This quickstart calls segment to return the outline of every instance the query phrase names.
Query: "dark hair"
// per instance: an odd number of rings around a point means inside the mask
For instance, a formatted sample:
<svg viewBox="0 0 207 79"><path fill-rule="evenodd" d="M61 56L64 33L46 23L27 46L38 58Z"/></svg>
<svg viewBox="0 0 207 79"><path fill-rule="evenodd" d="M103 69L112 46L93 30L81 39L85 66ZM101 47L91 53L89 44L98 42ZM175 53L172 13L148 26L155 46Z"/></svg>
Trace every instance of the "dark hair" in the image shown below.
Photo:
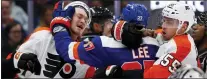
<svg viewBox="0 0 207 79"><path fill-rule="evenodd" d="M184 23L186 23L188 27L189 23L188 21L184 21Z"/></svg>
<svg viewBox="0 0 207 79"><path fill-rule="evenodd" d="M4 31L5 37L5 38L9 40L9 36L10 30L14 27L19 24L21 27L22 39L23 41L25 36L25 31L24 31L22 26L21 26L22 25L17 22L14 21L12 22L7 25L6 26Z"/></svg>

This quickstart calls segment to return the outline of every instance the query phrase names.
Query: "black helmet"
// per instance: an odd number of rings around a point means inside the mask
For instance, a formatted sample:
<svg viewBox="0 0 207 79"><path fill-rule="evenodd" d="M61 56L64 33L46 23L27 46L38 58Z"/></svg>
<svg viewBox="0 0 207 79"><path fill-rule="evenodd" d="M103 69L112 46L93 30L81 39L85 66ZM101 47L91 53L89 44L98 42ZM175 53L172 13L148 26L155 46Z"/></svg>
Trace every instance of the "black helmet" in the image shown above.
<svg viewBox="0 0 207 79"><path fill-rule="evenodd" d="M93 7L89 10L91 10L92 16L92 21L96 22L97 21L103 21L107 19L113 18L113 14L108 8L100 7Z"/></svg>
<svg viewBox="0 0 207 79"><path fill-rule="evenodd" d="M113 14L108 8L100 7L93 7L91 8L90 8L92 15L92 20L90 26L91 31L95 33L97 33L94 31L96 31L94 27L94 23L96 23L101 27L102 31L96 34L101 35L102 35L102 34L104 27L104 22L110 19L113 19Z"/></svg>

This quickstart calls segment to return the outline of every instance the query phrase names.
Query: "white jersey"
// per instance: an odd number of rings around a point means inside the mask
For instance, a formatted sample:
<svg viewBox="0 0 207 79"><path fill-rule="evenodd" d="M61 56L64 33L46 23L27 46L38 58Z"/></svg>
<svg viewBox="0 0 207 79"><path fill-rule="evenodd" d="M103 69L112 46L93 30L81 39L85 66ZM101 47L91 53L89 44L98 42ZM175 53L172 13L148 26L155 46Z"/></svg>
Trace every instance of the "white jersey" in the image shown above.
<svg viewBox="0 0 207 79"><path fill-rule="evenodd" d="M183 57L178 57L178 59L180 58L181 63L185 64L189 64L193 66L197 67L197 56L198 54L197 49L194 42L193 38L188 34L189 35L183 35L174 37L174 39L172 39L166 43L165 43L162 45L160 47L156 55L156 57L160 58L162 56L163 58L166 54L171 53L173 53L177 55L181 56Z"/></svg>
<svg viewBox="0 0 207 79"><path fill-rule="evenodd" d="M41 71L40 75L36 75L28 71L27 71L25 75L22 75L22 70L20 74L17 74L21 77L28 78L84 78L88 75L87 74L95 73L90 70L92 68L94 68L85 64L81 64L77 62L74 63L76 64L72 64L64 62L63 59L60 58L55 48L55 43L52 35L49 30L40 30L42 31L38 31L34 33L33 33L27 41L21 45L17 51L17 52L24 53L32 53L36 54L41 65ZM14 58L14 65L16 69L17 67L17 63L19 59Z"/></svg>

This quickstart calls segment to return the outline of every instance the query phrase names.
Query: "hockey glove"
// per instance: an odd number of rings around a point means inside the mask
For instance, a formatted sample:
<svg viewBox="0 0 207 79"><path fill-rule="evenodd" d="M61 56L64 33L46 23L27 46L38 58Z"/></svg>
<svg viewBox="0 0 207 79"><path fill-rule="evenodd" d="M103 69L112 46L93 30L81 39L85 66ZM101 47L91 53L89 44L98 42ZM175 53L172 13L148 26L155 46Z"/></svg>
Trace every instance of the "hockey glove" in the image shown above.
<svg viewBox="0 0 207 79"><path fill-rule="evenodd" d="M135 23L128 23L125 21L119 21L113 26L112 31L112 36L113 36L115 40L120 41L126 46L130 48L138 48L142 42L143 33L142 30L143 26L141 25L139 25Z"/></svg>
<svg viewBox="0 0 207 79"><path fill-rule="evenodd" d="M50 28L53 35L58 32L63 31L68 31L69 27L70 29L71 23L71 18L75 12L75 8L71 6L69 6L65 11L63 8L63 1L58 1L60 2L56 3L54 8L53 15L53 19L50 24Z"/></svg>
<svg viewBox="0 0 207 79"><path fill-rule="evenodd" d="M16 59L18 59L17 66L19 69L27 70L33 72L31 73L36 73L34 74L39 75L41 71L41 66L38 60L36 55L32 53L21 53L17 52L14 57Z"/></svg>

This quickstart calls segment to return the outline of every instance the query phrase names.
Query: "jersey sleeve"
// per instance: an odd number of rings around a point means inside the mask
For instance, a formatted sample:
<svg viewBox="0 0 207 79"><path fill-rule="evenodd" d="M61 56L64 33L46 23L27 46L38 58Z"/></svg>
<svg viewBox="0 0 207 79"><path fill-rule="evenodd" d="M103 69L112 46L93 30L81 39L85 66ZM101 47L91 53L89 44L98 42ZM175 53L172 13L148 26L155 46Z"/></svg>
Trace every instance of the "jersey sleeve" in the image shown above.
<svg viewBox="0 0 207 79"><path fill-rule="evenodd" d="M73 60L78 60L82 63L88 64L88 65L96 67L105 67L109 65L115 65L120 64L120 62L124 60L124 61L128 61L132 60L131 52L130 50L125 47L120 43L115 42L115 39L114 41L108 38L103 37L99 37L99 36L94 38L90 41L86 42L82 41L83 42L74 42L70 37L67 32L59 32L54 36L56 49L58 53L65 61L69 62ZM108 43L105 42L108 41ZM129 58L130 56L131 58L131 59ZM118 44L120 45L115 45Z"/></svg>
<svg viewBox="0 0 207 79"><path fill-rule="evenodd" d="M146 71L144 73L144 78L168 78L168 76L172 73L169 71L171 67L171 70L173 70L173 67L171 66L173 59L169 59L174 57L171 56L173 55L167 54L166 54L162 56L156 61L155 62L152 67L151 67ZM180 62L176 62L175 64L180 64ZM163 74L160 74L161 73Z"/></svg>
<svg viewBox="0 0 207 79"><path fill-rule="evenodd" d="M40 52L41 45L40 40L36 39L30 39L28 40L21 45L17 50L15 54L13 59L14 65L15 68L19 68L17 66L17 61L18 63L19 59L23 53L33 53L37 55L38 55L38 52Z"/></svg>

